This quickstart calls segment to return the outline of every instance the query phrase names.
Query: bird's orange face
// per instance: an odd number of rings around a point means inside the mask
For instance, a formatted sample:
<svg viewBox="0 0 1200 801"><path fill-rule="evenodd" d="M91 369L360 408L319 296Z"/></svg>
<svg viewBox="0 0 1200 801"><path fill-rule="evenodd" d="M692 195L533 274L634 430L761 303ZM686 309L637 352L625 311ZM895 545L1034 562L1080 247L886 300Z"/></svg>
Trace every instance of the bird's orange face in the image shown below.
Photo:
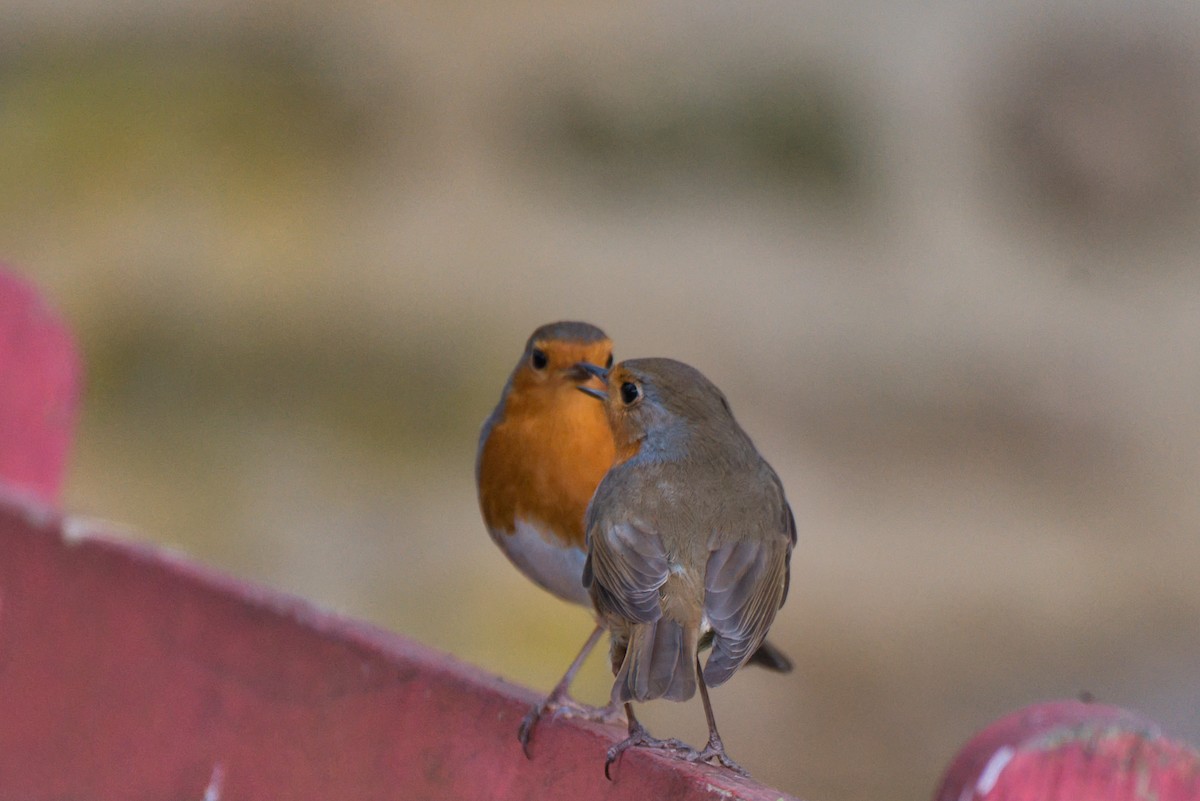
<svg viewBox="0 0 1200 801"><path fill-rule="evenodd" d="M611 367L613 361L611 340L606 339L588 342L547 339L534 341L513 376L509 402L531 411L571 406L584 399L576 390L580 387L604 388L602 382L578 366L581 362L605 368Z"/></svg>

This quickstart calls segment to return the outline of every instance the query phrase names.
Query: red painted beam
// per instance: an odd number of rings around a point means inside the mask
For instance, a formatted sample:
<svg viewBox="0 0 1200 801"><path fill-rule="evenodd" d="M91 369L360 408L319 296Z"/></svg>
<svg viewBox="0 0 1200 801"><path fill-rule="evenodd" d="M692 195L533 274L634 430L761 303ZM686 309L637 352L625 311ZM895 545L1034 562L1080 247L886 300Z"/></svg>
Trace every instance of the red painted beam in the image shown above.
<svg viewBox="0 0 1200 801"><path fill-rule="evenodd" d="M575 721L549 721L538 732L535 759L525 759L515 737L519 721L536 698L532 693L390 633L321 612L304 602L247 585L162 551L94 532L31 501L0 502L0 770L0 798L33 801L68 798L107 799L359 799L703 799L775 801L789 796L713 768L689 765L637 750L623 755L610 784L603 775L604 752L622 730Z"/></svg>
<svg viewBox="0 0 1200 801"><path fill-rule="evenodd" d="M1200 800L1200 754L1192 747L1164 736L1156 724L1137 714L1112 706L1071 701L1058 701L1028 706L991 724L969 741L951 764L934 801L1186 801Z"/></svg>
<svg viewBox="0 0 1200 801"><path fill-rule="evenodd" d="M0 481L49 502L57 501L74 426L80 386L79 361L72 337L58 317L48 308L30 285L0 264Z"/></svg>

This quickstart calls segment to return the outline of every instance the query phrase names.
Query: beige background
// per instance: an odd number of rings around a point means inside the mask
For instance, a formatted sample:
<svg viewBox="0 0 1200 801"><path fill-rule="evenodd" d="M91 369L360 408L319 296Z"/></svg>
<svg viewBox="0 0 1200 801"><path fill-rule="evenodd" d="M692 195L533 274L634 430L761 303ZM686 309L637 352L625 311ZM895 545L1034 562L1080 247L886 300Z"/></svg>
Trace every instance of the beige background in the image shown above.
<svg viewBox="0 0 1200 801"><path fill-rule="evenodd" d="M89 389L66 499L73 510L119 521L225 569L373 621L535 687L548 690L588 631L587 616L526 585L488 541L477 513L471 476L476 434L530 330L555 318L584 318L608 329L621 356L670 355L694 363L718 383L786 485L800 527L791 598L772 632L798 663L785 679L747 670L713 696L727 745L761 779L812 800L927 799L954 751L979 726L1027 702L1088 692L1157 717L1171 732L1200 742L1200 409L1200 205L1200 5L1162 0L1125 13L1117 3L644 3L343 4L203 2L172 11L142 0L48 4L23 0L0 10L0 255L40 282L76 328L88 361ZM644 712L653 732L703 740L700 706L653 703ZM606 666L595 659L580 688L593 701L607 694Z"/></svg>

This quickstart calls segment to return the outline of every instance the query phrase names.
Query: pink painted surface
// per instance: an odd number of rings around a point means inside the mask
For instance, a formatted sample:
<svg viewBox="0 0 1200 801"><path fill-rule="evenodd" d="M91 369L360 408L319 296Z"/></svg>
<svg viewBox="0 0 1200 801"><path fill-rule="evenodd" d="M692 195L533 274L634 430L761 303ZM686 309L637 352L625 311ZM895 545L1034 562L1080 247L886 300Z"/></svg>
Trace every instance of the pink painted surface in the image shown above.
<svg viewBox="0 0 1200 801"><path fill-rule="evenodd" d="M52 503L58 498L75 421L80 382L79 362L71 335L56 315L49 309L31 286L0 264L0 481Z"/></svg>
<svg viewBox="0 0 1200 801"><path fill-rule="evenodd" d="M934 801L1178 801L1200 800L1200 754L1192 747L1164 736L1153 722L1133 712L1111 706L1073 701L1056 701L1026 707L991 724L968 742L949 768Z"/></svg>
<svg viewBox="0 0 1200 801"><path fill-rule="evenodd" d="M710 767L686 765L643 752L628 752L617 765L611 784L603 775L604 752L622 730L573 721L549 721L536 733L534 759L526 760L516 739L518 722L536 698L532 693L395 635L321 612L298 600L244 584L172 555L100 534L81 535L80 525L32 502L9 499L0 503L0 792L2 801L209 799L571 799L740 799L774 801L791 797Z"/></svg>

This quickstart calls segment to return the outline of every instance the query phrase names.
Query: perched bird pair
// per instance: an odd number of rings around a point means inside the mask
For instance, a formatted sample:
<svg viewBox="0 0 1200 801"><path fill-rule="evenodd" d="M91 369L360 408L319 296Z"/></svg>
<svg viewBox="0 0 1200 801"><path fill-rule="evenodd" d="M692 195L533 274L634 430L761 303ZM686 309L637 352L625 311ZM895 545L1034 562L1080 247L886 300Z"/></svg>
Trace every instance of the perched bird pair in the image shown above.
<svg viewBox="0 0 1200 801"><path fill-rule="evenodd" d="M715 762L744 773L725 753L706 690L723 683L741 666L751 661L784 673L792 668L787 658L764 639L787 594L790 556L796 537L794 521L779 479L735 420L723 394L696 369L671 359L635 359L612 366L612 343L600 329L586 323L559 322L535 330L480 435L475 469L481 510L492 538L527 577L559 597L589 607L597 616L597 626L552 693L523 719L518 736L527 753L534 725L547 710L613 721L623 703L630 735L608 751L605 773L624 750L637 746L661 749L686 760ZM675 740L655 740L637 721L630 702L664 698L687 701L699 690L709 726L709 742L700 751ZM609 706L596 711L570 699L570 683L606 628L612 634L611 663L616 677ZM707 647L712 651L703 667L698 654Z"/></svg>

